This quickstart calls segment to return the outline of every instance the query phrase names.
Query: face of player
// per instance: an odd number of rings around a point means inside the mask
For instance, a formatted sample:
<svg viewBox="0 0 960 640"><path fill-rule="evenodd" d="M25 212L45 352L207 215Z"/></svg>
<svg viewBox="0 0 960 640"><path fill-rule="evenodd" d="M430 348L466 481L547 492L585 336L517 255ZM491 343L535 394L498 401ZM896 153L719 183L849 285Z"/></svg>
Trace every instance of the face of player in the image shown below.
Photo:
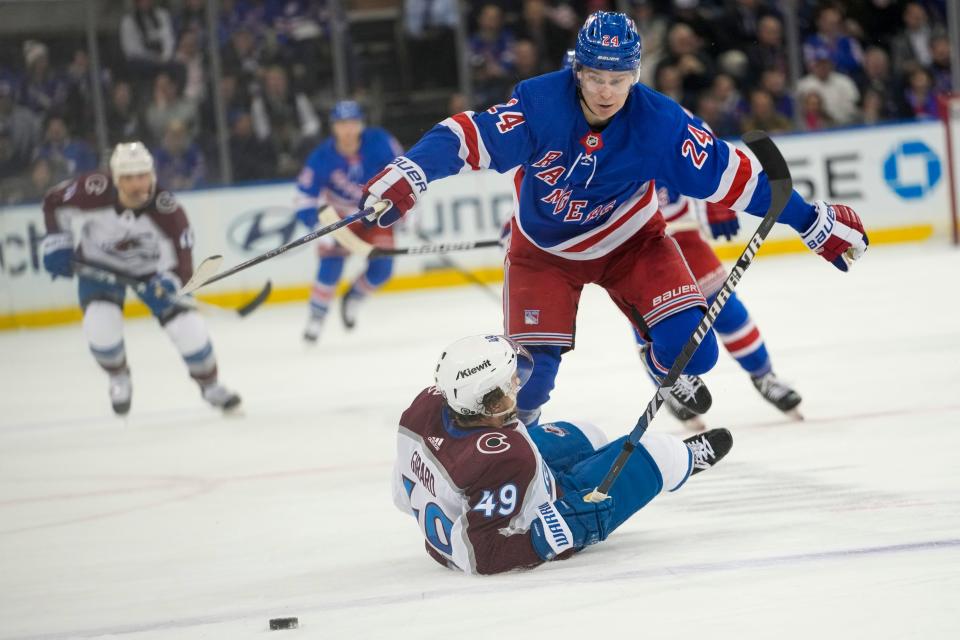
<svg viewBox="0 0 960 640"><path fill-rule="evenodd" d="M128 208L136 209L145 205L150 199L152 195L154 184L154 174L150 172L120 176L116 179L116 183L120 204Z"/></svg>
<svg viewBox="0 0 960 640"><path fill-rule="evenodd" d="M360 136L363 130L363 123L361 120L347 119L333 122L331 126L333 135L337 149L342 155L354 155L359 151L360 143Z"/></svg>
<svg viewBox="0 0 960 640"><path fill-rule="evenodd" d="M581 107L589 124L594 125L602 125L615 115L624 105L629 94L630 89L636 80L636 73L631 71L610 71L600 70L584 67L578 73L582 98Z"/></svg>

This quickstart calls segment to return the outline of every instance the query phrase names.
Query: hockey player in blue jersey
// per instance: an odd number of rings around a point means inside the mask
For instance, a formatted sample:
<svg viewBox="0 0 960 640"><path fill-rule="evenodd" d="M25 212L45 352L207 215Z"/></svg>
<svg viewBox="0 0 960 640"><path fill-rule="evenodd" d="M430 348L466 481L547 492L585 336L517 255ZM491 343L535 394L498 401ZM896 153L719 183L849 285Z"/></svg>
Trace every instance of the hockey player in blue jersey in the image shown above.
<svg viewBox="0 0 960 640"><path fill-rule="evenodd" d="M364 112L356 101L340 101L334 107L330 115L332 136L313 150L298 178L297 216L309 229L317 225L319 211L327 207L332 208L339 218L352 213L361 194L364 183L386 163L402 152L401 145L384 129L364 126ZM310 314L303 335L307 342L314 343L318 338L343 271L347 250L333 240L318 243L319 264L310 297ZM341 317L348 330L354 327L358 304L370 293L384 284L392 273L392 257L381 257L369 259L366 269L351 286L341 303ZM372 227L355 229L354 233L367 243L386 248L393 247L393 233L391 229Z"/></svg>
<svg viewBox="0 0 960 640"><path fill-rule="evenodd" d="M391 205L374 222L387 228L413 207L432 181L457 173L488 168L503 172L519 167L515 173L516 203L512 237L505 260L504 317L507 336L528 348L536 363L535 372L518 399L521 420L533 426L553 387L562 353L573 348L577 305L584 283L600 284L652 347L646 351L647 367L664 376L702 317L707 303L675 243L665 236L654 180L662 180L684 194L758 216L765 215L772 196L767 177L754 159L700 127L676 102L637 82L641 58L640 38L631 19L620 13L598 12L589 17L577 37L575 70L549 73L518 83L511 100L483 111L458 113L435 126L405 155L395 159L368 182L364 190L364 206L383 200ZM851 208L819 201L810 204L794 191L779 220L797 230L807 246L844 272L866 251L868 241L859 217ZM692 376L708 371L717 362L718 343L712 332L706 336L684 371ZM709 394L704 391L689 399L688 409L701 412L710 406Z"/></svg>

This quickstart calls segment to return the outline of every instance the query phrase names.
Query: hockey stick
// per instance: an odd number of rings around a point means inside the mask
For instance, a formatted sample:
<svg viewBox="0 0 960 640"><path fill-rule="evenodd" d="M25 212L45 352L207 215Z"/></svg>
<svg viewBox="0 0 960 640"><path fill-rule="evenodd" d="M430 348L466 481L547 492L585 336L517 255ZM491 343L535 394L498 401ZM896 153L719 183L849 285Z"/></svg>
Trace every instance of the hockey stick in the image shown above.
<svg viewBox="0 0 960 640"><path fill-rule="evenodd" d="M190 280L182 286L178 294L183 296L211 283L216 282L245 269L275 257L290 250L359 220L374 213L378 215L387 209L391 204L387 201L380 201L372 206L357 211L333 224L318 229L278 247L243 262L222 272L216 273L223 259L220 255L211 256L199 264Z"/></svg>
<svg viewBox="0 0 960 640"><path fill-rule="evenodd" d="M144 281L128 275L117 272L104 266L73 259L74 270L80 275L103 283L127 286L140 294L145 293L148 283ZM207 308L221 312L235 314L242 318L252 313L266 300L272 290L272 283L268 280L262 289L253 298L236 308L226 307L190 298L179 296L173 297L172 302L175 306L185 309Z"/></svg>
<svg viewBox="0 0 960 640"><path fill-rule="evenodd" d="M384 256L407 255L440 255L448 252L490 247L499 245L499 240L471 241L455 242L404 248L381 248L365 241L347 228L340 228L332 233L334 239L352 254L371 259ZM441 257L441 261L449 268L458 272L463 278L480 287L500 305L501 299L500 295L493 291L480 279L469 271L461 267L450 258ZM332 207L326 206L319 211L319 221L326 224L333 224L340 218ZM426 241L430 239L422 232L418 231L417 236Z"/></svg>
<svg viewBox="0 0 960 640"><path fill-rule="evenodd" d="M445 255L447 251L441 250L430 251L422 249L429 249L432 247L425 247L418 251L414 251L410 253L431 254L436 254L445 266L457 272L464 278L471 283L476 285L482 289L486 295L498 304L502 304L502 296L493 291L487 284L473 273L461 266L453 259ZM430 241L429 237L421 231L417 231L417 236L425 241ZM489 241L478 241L474 246L466 248L475 248L479 242L491 242ZM447 245L455 245L459 243L447 243ZM436 247L441 247L444 245L436 245Z"/></svg>
<svg viewBox="0 0 960 640"><path fill-rule="evenodd" d="M374 257L404 255L417 255L440 254L457 251L465 251L475 249L496 247L500 245L500 240L489 240L444 242L416 247L388 248L379 247L365 241L347 228L340 228L332 233L334 239L352 254L364 257ZM326 224L331 224L341 219L330 206L326 206L319 211L319 222ZM421 238L426 239L422 234L418 234Z"/></svg>
<svg viewBox="0 0 960 640"><path fill-rule="evenodd" d="M664 401L664 396L676 381L694 354L746 270L752 262L762 243L776 222L792 193L792 179L786 162L776 146L764 131L751 131L743 135L743 140L757 158L768 178L771 192L771 201L767 212L731 271L705 315L686 343L635 426L628 436L620 453L598 487L584 497L586 502L600 502L607 499L610 489Z"/></svg>

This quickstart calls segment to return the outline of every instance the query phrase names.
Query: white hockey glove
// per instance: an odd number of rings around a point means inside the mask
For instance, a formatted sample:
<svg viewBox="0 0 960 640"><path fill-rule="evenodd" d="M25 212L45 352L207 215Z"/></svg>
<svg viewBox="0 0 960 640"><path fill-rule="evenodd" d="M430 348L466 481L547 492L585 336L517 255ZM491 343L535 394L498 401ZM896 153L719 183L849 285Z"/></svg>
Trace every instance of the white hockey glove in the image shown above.
<svg viewBox="0 0 960 640"><path fill-rule="evenodd" d="M368 225L376 224L384 229L395 223L416 205L418 197L427 190L427 181L425 173L414 161L400 155L366 183L361 200L364 208L371 207L378 202L385 201L390 206L378 215L374 213L363 219Z"/></svg>

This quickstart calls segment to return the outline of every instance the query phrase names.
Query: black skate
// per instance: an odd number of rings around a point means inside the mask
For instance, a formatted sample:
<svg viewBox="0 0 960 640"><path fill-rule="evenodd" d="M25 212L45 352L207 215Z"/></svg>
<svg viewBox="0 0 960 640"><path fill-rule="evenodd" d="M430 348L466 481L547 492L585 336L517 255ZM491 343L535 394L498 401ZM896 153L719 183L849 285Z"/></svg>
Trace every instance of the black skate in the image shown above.
<svg viewBox="0 0 960 640"><path fill-rule="evenodd" d="M664 390L663 398L670 412L679 420L685 424L708 411L712 404L712 396L700 377L695 375L681 374L672 387ZM650 345L646 344L640 347L640 357L650 376L658 385L663 379L650 368L646 354ZM702 421L696 421L699 425L693 428L703 429Z"/></svg>
<svg viewBox="0 0 960 640"><path fill-rule="evenodd" d="M802 416L797 408L802 400L801 396L792 388L777 378L773 371L763 375L751 378L755 387L764 398L782 412L797 420L803 420Z"/></svg>
<svg viewBox="0 0 960 640"><path fill-rule="evenodd" d="M202 393L204 400L214 407L222 410L226 413L230 412L238 408L241 403L241 399L238 394L228 389L219 383L213 383L202 387Z"/></svg>
<svg viewBox="0 0 960 640"><path fill-rule="evenodd" d="M729 430L722 428L708 430L701 434L685 439L684 442L692 454L693 464L691 475L694 475L713 466L729 453L732 447L732 435Z"/></svg>
<svg viewBox="0 0 960 640"><path fill-rule="evenodd" d="M340 315L344 326L347 330L351 330L355 327L357 311L359 306L363 299L363 295L356 293L352 287L343 298L340 305Z"/></svg>
<svg viewBox="0 0 960 640"><path fill-rule="evenodd" d="M132 392L132 383L129 370L125 368L121 371L110 375L109 380L109 393L113 410L117 416L125 416L129 411L131 406Z"/></svg>

